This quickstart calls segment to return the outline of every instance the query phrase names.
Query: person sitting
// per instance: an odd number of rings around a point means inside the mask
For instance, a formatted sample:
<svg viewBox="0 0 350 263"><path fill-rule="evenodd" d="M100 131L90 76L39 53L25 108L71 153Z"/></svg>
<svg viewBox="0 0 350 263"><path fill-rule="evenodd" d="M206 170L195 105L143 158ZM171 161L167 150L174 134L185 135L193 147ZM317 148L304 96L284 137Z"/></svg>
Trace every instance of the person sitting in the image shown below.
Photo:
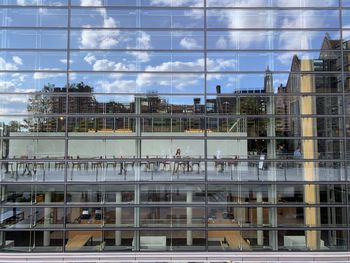
<svg viewBox="0 0 350 263"><path fill-rule="evenodd" d="M182 164L180 163L182 162L178 161L175 160L174 164L173 173L174 174L178 172L179 166ZM181 151L179 147L176 151L176 153L174 157L175 159L181 159Z"/></svg>

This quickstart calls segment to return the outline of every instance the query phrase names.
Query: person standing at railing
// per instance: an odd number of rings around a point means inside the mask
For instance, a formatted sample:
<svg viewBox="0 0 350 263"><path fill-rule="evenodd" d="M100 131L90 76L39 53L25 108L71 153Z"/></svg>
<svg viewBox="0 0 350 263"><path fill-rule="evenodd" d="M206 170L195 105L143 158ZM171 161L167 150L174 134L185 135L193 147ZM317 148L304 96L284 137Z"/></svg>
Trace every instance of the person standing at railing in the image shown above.
<svg viewBox="0 0 350 263"><path fill-rule="evenodd" d="M278 167L280 168L284 168L285 167L284 160L286 159L286 155L287 153L285 147L285 145L284 144L280 144L278 147L277 152L277 158L279 159L279 163Z"/></svg>
<svg viewBox="0 0 350 263"><path fill-rule="evenodd" d="M177 173L179 168L180 162L176 160L174 162L173 174ZM176 159L181 159L181 150L179 147L176 151L176 153L174 157Z"/></svg>

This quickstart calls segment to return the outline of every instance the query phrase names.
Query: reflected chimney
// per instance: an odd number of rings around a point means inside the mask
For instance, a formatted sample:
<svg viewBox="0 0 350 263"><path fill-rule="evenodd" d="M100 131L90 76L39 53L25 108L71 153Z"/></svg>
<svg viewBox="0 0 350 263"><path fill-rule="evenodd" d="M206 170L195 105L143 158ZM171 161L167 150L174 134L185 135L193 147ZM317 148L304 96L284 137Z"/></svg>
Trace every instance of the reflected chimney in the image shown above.
<svg viewBox="0 0 350 263"><path fill-rule="evenodd" d="M216 89L217 94L221 94L221 87L222 86L218 85L217 84Z"/></svg>
<svg viewBox="0 0 350 263"><path fill-rule="evenodd" d="M201 98L194 98L194 112L196 113L200 113L201 106L200 105Z"/></svg>

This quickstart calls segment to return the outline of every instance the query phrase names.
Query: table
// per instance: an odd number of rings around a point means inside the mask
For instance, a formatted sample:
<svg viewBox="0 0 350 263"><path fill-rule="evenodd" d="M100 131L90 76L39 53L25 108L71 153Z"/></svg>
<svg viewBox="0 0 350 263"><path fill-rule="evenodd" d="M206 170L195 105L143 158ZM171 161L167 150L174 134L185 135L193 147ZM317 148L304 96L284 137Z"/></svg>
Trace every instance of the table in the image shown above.
<svg viewBox="0 0 350 263"><path fill-rule="evenodd" d="M90 239L92 242L92 235L90 234L78 234L80 235L75 235L73 238L69 239L66 245L66 250L77 250L81 248L86 245L86 244Z"/></svg>

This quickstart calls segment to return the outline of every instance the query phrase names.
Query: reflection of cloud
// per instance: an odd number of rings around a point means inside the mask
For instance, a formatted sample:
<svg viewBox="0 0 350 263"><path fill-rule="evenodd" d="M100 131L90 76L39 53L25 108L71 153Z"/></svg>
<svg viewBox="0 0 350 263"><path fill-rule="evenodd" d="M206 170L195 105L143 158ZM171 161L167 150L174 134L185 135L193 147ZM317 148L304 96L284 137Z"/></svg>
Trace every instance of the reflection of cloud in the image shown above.
<svg viewBox="0 0 350 263"><path fill-rule="evenodd" d="M262 12L266 15L255 15L256 11L246 10L221 10L214 13L217 17L217 21L225 28L241 28L246 29L267 26L271 28L315 28L315 25L322 25L326 24L327 16L321 16L314 10L301 10L295 11L291 10L278 12L270 10ZM289 50L312 49L312 39L319 33L316 31L310 31L307 33L300 31L282 31L275 35L270 31L269 33L263 32L259 32L249 33L236 31L232 31L226 36L221 36L216 42L216 48L226 48L231 47L242 49L255 49L259 47L265 48L268 43L273 44L277 37L277 46L281 49ZM257 1L239 1L235 2L237 7L241 4L247 7L255 7L260 5L264 5L263 1L255 0ZM292 54L287 53L280 53L277 59L283 64L287 65L291 63ZM232 6L232 0L226 1L218 0L217 2L211 1L211 6L217 5L224 6ZM296 6L292 1L282 1L279 6Z"/></svg>
<svg viewBox="0 0 350 263"><path fill-rule="evenodd" d="M196 39L188 37L184 37L186 38L181 39L180 44L180 46L184 47L186 49L201 49L201 45L198 43Z"/></svg>
<svg viewBox="0 0 350 263"><path fill-rule="evenodd" d="M116 30L111 30L107 31L103 30L92 30L86 29L82 30L80 40L80 48L85 49L91 49L102 48L100 49L112 48L119 43L118 37L120 32ZM108 16L105 8L95 10L102 16L102 23L101 27L106 28L114 28L118 25L117 21L113 18ZM102 6L102 0L81 0L81 6ZM85 25L85 27L91 27L91 25Z"/></svg>
<svg viewBox="0 0 350 263"><path fill-rule="evenodd" d="M41 4L41 1L35 0L17 0L17 5L26 6L33 5L37 5ZM54 0L50 1L50 5L53 6L62 6L62 2L60 1L52 1Z"/></svg>
<svg viewBox="0 0 350 263"><path fill-rule="evenodd" d="M327 0L317 1L317 4L313 4L308 1L302 1L280 0L276 1L256 0L234 0L236 1L228 0L209 0L207 1L208 7L330 7L334 6L334 2L336 1L331 0Z"/></svg>
<svg viewBox="0 0 350 263"><path fill-rule="evenodd" d="M15 63L15 64L22 65L23 65L22 59L20 57L16 56L15 56L14 55L13 60Z"/></svg>
<svg viewBox="0 0 350 263"><path fill-rule="evenodd" d="M334 2L336 1L331 0L315 1L313 2L318 4L312 4L312 1L296 1L284 0L280 0L276 3L277 5L275 6L282 7L329 7L334 6ZM311 2L311 4L307 3L310 2Z"/></svg>
<svg viewBox="0 0 350 263"><path fill-rule="evenodd" d="M5 60L4 58L0 57L0 69L3 70L18 70L18 65L22 65L23 63L21 58L17 56L13 56L11 61L10 62Z"/></svg>
<svg viewBox="0 0 350 263"><path fill-rule="evenodd" d="M203 75L193 74L176 74L176 76L163 75L157 75L144 73L140 73L136 79L136 83L140 88L144 88L148 87L152 88L156 86L156 85L166 87L173 87L176 89L181 91L185 89L195 85L202 84L203 80ZM199 89L202 88L203 90L203 87L198 87Z"/></svg>
<svg viewBox="0 0 350 263"><path fill-rule="evenodd" d="M97 81L96 85L101 87L103 92L112 93L128 93L136 92L135 87L135 82L132 80L123 80L119 79L111 82L107 80L103 80Z"/></svg>
<svg viewBox="0 0 350 263"><path fill-rule="evenodd" d="M119 43L127 41L127 39L120 37L120 30L105 30L83 29L80 36L80 49L107 49L116 48ZM97 10L102 17L103 21L103 25L100 25L104 28L115 28L118 26L118 22L112 17L108 16L106 8L101 8ZM136 40L140 48L145 49L149 49L152 47L150 35L143 31L140 32L140 34ZM144 52L145 53L137 52L128 52L141 62L147 62L149 59L149 54ZM81 0L81 6L104 6L101 0L96 1L94 0ZM106 60L101 61L96 61L96 67L103 66L107 67L108 69L112 69L116 66L114 64ZM84 59L90 64L92 64L91 59L94 57ZM117 63L117 68L123 68L121 63ZM93 27L90 25L85 25L85 27ZM131 47L126 47L129 49Z"/></svg>
<svg viewBox="0 0 350 263"><path fill-rule="evenodd" d="M225 38L221 36L217 41L216 44L216 48L221 49L226 49L228 44Z"/></svg>
<svg viewBox="0 0 350 263"><path fill-rule="evenodd" d="M44 72L46 73L40 72L35 72L33 75L33 79L39 80L42 79L44 79L58 77L65 76L65 74L63 73L50 73ZM51 71L58 70L60 69L52 68L46 68L42 70L49 70Z"/></svg>
<svg viewBox="0 0 350 263"><path fill-rule="evenodd" d="M119 37L119 31L115 30L114 31L108 30L109 31L101 30L93 30L85 29L81 31L80 44L80 48L83 49L105 49L114 48L119 42L118 35Z"/></svg>
<svg viewBox="0 0 350 263"><path fill-rule="evenodd" d="M12 92L23 91L22 89L18 89L17 87L22 84L20 79L16 79L14 78L10 80L0 80L0 91L5 92ZM34 90L29 91L30 92Z"/></svg>
<svg viewBox="0 0 350 263"><path fill-rule="evenodd" d="M139 35L136 40L137 42L138 48L143 49L150 49L152 48L151 37L150 35L143 31L139 32ZM149 61L150 57L149 53L147 52L127 52L132 55L140 62L145 62Z"/></svg>
<svg viewBox="0 0 350 263"><path fill-rule="evenodd" d="M96 61L96 57L90 53L88 53L84 58L84 62L85 60L88 64L92 64Z"/></svg>
<svg viewBox="0 0 350 263"><path fill-rule="evenodd" d="M193 0L174 0L176 1L171 1L171 6L177 7L181 6L194 7L199 6L199 7L203 6L203 2L202 4L201 1ZM151 0L150 4L154 6L170 6L170 1L168 0Z"/></svg>
<svg viewBox="0 0 350 263"><path fill-rule="evenodd" d="M96 59L96 57L89 53L84 57L85 61L91 65L92 65L92 69L95 71L129 71L136 70L135 66L132 64L124 64L120 62L117 62L106 59Z"/></svg>
<svg viewBox="0 0 350 263"><path fill-rule="evenodd" d="M0 114L11 114L15 113L20 114L25 114L27 113L26 109L27 109L28 96L16 95L6 95L1 98L1 101Z"/></svg>
<svg viewBox="0 0 350 263"><path fill-rule="evenodd" d="M69 80L72 81L76 80L77 78L77 74L75 73L70 73L69 76Z"/></svg>
<svg viewBox="0 0 350 263"><path fill-rule="evenodd" d="M126 65L120 62L116 63L118 62L111 61L107 59L102 59L100 60L96 60L93 64L93 70L96 71L127 71L136 70L135 66L132 64Z"/></svg>
<svg viewBox="0 0 350 263"><path fill-rule="evenodd" d="M95 88L98 88L99 92L125 93L132 92L145 92L145 88L156 89L159 87L171 87L179 91L182 91L190 87L197 87L199 89L203 89L203 84L204 78L203 74L195 74L189 72L200 72L204 70L204 59L198 59L191 62L182 62L178 61L161 63L160 65L146 67L145 71L148 72L137 74L135 79L122 79L126 75L121 73L115 74L110 74L107 76L111 79L97 80ZM217 71L223 70L236 64L235 59L222 60L224 59L217 59L213 60L209 59L207 63L210 68ZM101 67L105 70L109 67L112 69L118 68L118 70L129 70L126 65L117 65L120 64L107 60L96 60L92 62L97 69L96 63L102 62L108 64ZM167 72L174 72L187 71L190 73L178 73L174 75L170 74L160 74L150 73L154 71ZM220 74L212 74L207 78L219 78Z"/></svg>
<svg viewBox="0 0 350 263"><path fill-rule="evenodd" d="M37 0L17 0L17 5L23 5L21 6L30 5L35 5L37 4Z"/></svg>
<svg viewBox="0 0 350 263"><path fill-rule="evenodd" d="M203 71L204 67L204 59L197 59L196 61L190 62L183 62L179 61L169 62L165 62L159 65L155 66L150 66L150 65L145 68L145 71L155 71L155 72L159 71L163 72L170 71L168 72L175 71Z"/></svg>
<svg viewBox="0 0 350 263"><path fill-rule="evenodd" d="M62 62L60 63L67 64L67 59L62 59L58 61ZM73 63L73 60L70 60L70 63Z"/></svg>
<svg viewBox="0 0 350 263"><path fill-rule="evenodd" d="M79 5L84 6L102 6L102 0L83 0L79 1L82 3Z"/></svg>
<svg viewBox="0 0 350 263"><path fill-rule="evenodd" d="M172 79L166 76L163 77L159 76L155 77L155 76L151 74L143 73L144 74L139 74L136 81L137 85L141 87L146 86L158 85L165 86L172 86L177 89L181 90L182 89L198 83L200 79L198 75L192 74L176 74L176 77ZM195 72L199 72L204 70L204 59L197 59L196 61L190 62L181 62L177 61L173 62L166 62L161 64L157 66L147 66L146 71L178 72L182 71ZM214 60L208 59L207 62L208 67L212 70L219 71L236 64L236 61L232 59L228 60L224 60L220 59Z"/></svg>

